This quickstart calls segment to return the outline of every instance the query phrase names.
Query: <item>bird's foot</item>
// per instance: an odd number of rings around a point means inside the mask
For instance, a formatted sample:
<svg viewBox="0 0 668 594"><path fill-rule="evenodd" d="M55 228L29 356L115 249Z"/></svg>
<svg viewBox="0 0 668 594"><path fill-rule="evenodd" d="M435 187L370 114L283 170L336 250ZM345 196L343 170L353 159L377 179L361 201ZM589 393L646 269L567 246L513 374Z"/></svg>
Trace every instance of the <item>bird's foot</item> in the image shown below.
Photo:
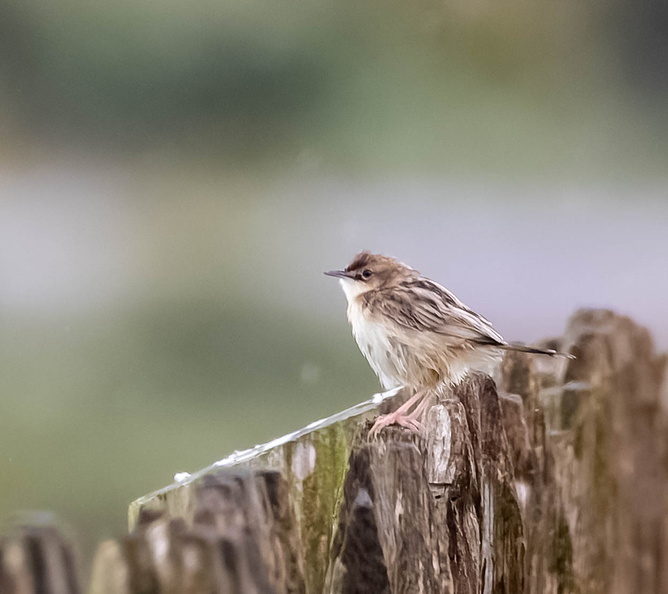
<svg viewBox="0 0 668 594"><path fill-rule="evenodd" d="M411 415L407 415L397 410L395 412L378 416L369 432L370 437L377 437L380 431L384 428L395 424L405 428L411 432L419 435L423 433L424 429L423 425L415 418Z"/></svg>

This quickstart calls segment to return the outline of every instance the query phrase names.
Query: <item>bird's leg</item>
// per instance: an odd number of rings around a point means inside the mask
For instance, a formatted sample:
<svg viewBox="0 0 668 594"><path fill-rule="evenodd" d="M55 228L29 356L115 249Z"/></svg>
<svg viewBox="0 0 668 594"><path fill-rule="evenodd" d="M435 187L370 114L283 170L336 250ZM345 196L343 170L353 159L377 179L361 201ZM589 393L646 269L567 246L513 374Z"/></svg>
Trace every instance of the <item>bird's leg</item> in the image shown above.
<svg viewBox="0 0 668 594"><path fill-rule="evenodd" d="M383 428L393 424L397 424L409 430L414 433L420 433L423 429L421 423L417 420L423 410L423 403L420 403L412 414L407 414L413 405L414 405L427 395L428 389L419 390L405 402L394 412L387 414L378 416L368 435L375 437ZM419 415L414 413L419 410Z"/></svg>
<svg viewBox="0 0 668 594"><path fill-rule="evenodd" d="M430 406L431 402L431 394L425 394L424 398L419 403L415 408L406 418L413 422L420 424L420 419L425 410Z"/></svg>

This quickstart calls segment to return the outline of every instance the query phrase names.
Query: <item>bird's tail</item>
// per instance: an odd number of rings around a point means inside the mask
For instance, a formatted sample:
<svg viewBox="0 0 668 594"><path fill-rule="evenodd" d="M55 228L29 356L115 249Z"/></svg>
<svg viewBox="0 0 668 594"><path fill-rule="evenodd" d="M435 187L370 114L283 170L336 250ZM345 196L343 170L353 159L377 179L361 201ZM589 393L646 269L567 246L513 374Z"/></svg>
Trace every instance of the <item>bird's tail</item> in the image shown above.
<svg viewBox="0 0 668 594"><path fill-rule="evenodd" d="M568 353L564 353L551 349L542 349L515 343L508 343L499 345L502 349L516 351L533 354L539 354L554 357L561 357L569 359L575 359L574 355Z"/></svg>

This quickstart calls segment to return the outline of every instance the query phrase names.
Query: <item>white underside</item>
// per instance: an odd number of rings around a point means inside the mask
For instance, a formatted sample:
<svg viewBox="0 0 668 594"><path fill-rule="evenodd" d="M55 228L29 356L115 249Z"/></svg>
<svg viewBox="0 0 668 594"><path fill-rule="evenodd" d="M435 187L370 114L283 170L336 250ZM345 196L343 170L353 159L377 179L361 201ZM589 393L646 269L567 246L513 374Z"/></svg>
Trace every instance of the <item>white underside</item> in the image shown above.
<svg viewBox="0 0 668 594"><path fill-rule="evenodd" d="M348 300L348 316L356 342L385 389L401 386L408 386L414 389L459 383L469 371L479 371L493 373L501 358L501 351L497 348L478 346L474 347L462 339L429 332L421 332L401 327L387 319L372 319L360 306L356 298L364 291L355 281L342 279L341 284Z"/></svg>

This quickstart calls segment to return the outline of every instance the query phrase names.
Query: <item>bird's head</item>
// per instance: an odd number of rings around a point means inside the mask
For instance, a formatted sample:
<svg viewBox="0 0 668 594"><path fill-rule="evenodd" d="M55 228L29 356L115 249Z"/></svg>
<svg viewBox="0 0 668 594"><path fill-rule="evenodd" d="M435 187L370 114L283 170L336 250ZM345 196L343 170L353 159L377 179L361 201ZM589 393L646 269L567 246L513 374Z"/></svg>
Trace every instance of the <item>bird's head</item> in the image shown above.
<svg viewBox="0 0 668 594"><path fill-rule="evenodd" d="M349 301L354 298L369 291L388 286L392 286L414 276L419 276L418 272L393 258L378 254L373 254L367 251L363 251L356 255L348 266L342 270L334 270L323 273L326 275L339 278L343 289Z"/></svg>

